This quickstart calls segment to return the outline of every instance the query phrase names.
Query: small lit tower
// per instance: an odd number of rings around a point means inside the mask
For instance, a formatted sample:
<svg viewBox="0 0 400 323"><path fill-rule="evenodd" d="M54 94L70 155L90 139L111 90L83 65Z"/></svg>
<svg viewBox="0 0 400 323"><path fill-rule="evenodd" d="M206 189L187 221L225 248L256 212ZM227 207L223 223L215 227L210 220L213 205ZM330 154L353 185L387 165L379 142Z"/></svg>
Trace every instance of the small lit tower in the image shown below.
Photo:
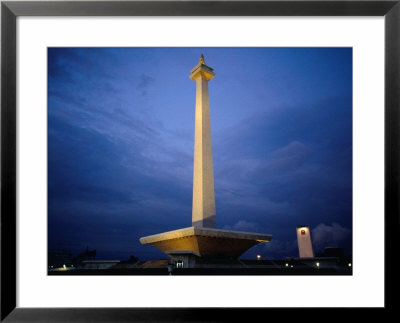
<svg viewBox="0 0 400 323"><path fill-rule="evenodd" d="M297 234L298 245L299 251L299 257L302 258L312 258L314 257L314 253L312 245L311 234L309 227L303 226L296 228Z"/></svg>
<svg viewBox="0 0 400 323"><path fill-rule="evenodd" d="M216 212L215 203L214 182L211 139L210 116L209 98L208 83L215 75L212 68L206 65L202 54L199 62L191 71L190 79L196 81L196 99L195 122L194 166L193 179L193 193L192 216L192 227L216 228Z"/></svg>

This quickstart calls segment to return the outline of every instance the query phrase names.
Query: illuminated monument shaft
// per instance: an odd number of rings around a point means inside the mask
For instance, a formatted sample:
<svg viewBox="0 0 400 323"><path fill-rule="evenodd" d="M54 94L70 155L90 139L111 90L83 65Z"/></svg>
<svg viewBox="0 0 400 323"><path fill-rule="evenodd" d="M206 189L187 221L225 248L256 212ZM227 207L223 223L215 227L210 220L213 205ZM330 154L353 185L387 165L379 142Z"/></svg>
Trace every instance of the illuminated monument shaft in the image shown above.
<svg viewBox="0 0 400 323"><path fill-rule="evenodd" d="M213 69L205 65L203 56L201 56L200 62L191 72L190 78L196 82L196 101L195 124L194 166L193 181L192 227L201 227L216 228L216 210L215 205L214 182L212 153L210 119L209 96L208 91L208 83L214 76Z"/></svg>
<svg viewBox="0 0 400 323"><path fill-rule="evenodd" d="M201 56L199 64L191 70L190 78L196 81L195 141L194 156L192 222L192 226L175 230L152 235L140 238L141 244L154 246L166 254L172 259L180 259L191 266L201 258L211 262L217 259L235 259L256 244L270 241L273 237L268 234L216 229L216 217L211 140L208 83L214 76L213 69L205 64L203 55Z"/></svg>

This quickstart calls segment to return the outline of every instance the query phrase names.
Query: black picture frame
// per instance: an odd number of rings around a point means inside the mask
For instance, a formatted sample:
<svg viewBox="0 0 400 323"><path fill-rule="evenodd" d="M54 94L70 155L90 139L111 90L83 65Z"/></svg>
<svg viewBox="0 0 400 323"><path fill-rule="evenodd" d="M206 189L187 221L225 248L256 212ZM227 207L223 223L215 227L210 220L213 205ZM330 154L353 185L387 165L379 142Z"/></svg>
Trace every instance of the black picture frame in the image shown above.
<svg viewBox="0 0 400 323"><path fill-rule="evenodd" d="M215 308L203 309L167 308L112 308L16 308L16 164L16 34L16 20L18 16L384 16L385 20L385 305L384 309L367 310L370 317L381 318L382 312L396 311L397 300L395 291L399 281L396 266L391 266L392 258L396 259L398 254L398 242L400 224L399 209L400 149L399 151L400 65L400 0L390 1L385 0L375 1L272 1L99 1L66 2L54 1L2 1L1 6L1 286L1 322L85 322L172 321L235 321L241 313L251 317L263 317L267 311L276 313L287 319L305 309L242 309ZM329 313L336 309L324 309Z"/></svg>

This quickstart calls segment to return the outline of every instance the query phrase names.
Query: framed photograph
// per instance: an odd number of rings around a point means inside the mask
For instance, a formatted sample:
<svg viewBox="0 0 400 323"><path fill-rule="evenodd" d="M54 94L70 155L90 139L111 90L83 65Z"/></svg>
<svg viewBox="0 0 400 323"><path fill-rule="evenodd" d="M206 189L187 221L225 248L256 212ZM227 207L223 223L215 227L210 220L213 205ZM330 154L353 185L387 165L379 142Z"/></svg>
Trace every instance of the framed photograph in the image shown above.
<svg viewBox="0 0 400 323"><path fill-rule="evenodd" d="M399 5L397 1L277 1L208 1L40 2L4 1L2 5L2 71L1 136L2 140L1 255L1 321L105 321L234 320L235 308L253 312L275 308L394 308L390 290L398 281L389 257L395 253L398 234L398 163ZM275 297L266 298L266 291Z"/></svg>

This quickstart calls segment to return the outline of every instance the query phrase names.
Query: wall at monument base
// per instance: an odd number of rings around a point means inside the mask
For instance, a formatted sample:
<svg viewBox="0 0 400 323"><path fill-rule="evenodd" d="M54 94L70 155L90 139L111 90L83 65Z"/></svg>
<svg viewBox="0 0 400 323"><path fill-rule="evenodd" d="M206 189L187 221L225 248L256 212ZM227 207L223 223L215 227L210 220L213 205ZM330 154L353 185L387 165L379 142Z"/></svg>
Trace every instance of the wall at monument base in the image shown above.
<svg viewBox="0 0 400 323"><path fill-rule="evenodd" d="M180 255L174 254L169 254L169 256L171 259L171 260L175 265L175 267L177 263L182 263L183 265L184 266L180 268L194 268L196 264L196 260L198 257L194 255L188 254L178 254Z"/></svg>
<svg viewBox="0 0 400 323"><path fill-rule="evenodd" d="M299 257L302 258L310 258L314 257L314 253L313 249L312 244L310 229L307 227L300 227L296 229L297 233L298 246L299 250Z"/></svg>

